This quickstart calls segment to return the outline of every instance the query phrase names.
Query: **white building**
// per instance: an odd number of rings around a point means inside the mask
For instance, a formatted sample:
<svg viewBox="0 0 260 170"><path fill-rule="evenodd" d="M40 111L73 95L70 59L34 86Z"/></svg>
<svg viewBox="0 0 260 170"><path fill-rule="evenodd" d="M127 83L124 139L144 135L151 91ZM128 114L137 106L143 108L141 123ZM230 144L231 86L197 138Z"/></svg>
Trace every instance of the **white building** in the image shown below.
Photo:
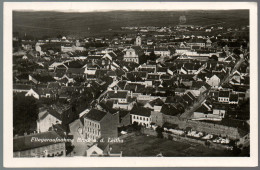
<svg viewBox="0 0 260 170"><path fill-rule="evenodd" d="M136 38L136 44L137 46L141 46L141 38L142 37L138 36Z"/></svg>
<svg viewBox="0 0 260 170"><path fill-rule="evenodd" d="M139 59L138 55L137 55L135 50L132 48L126 50L126 54L124 55L124 59L123 60L127 62L132 62L139 63Z"/></svg>
<svg viewBox="0 0 260 170"><path fill-rule="evenodd" d="M138 124L143 126L147 128L151 127L151 112L152 110L148 108L141 107L135 106L131 111L130 113L131 117L131 123L137 122Z"/></svg>

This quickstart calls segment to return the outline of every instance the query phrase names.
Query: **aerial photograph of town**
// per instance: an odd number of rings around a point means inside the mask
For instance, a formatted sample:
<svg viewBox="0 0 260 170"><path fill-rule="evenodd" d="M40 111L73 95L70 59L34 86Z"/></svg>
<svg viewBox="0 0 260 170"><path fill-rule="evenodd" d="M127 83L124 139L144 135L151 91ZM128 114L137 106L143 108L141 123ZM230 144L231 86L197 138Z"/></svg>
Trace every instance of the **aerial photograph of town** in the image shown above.
<svg viewBox="0 0 260 170"><path fill-rule="evenodd" d="M179 10L165 11L159 10L135 11L119 10L84 12L14 10L12 18L12 42L13 114L13 152L13 158L52 157L194 157L250 157L250 96L249 71L250 55L249 32L250 28L249 19L249 10Z"/></svg>

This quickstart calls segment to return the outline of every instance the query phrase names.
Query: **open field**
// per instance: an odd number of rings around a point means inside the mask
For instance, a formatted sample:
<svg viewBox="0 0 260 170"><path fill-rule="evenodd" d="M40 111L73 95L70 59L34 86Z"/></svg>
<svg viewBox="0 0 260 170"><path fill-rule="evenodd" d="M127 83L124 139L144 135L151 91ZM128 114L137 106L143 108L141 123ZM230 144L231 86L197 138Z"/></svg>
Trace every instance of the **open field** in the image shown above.
<svg viewBox="0 0 260 170"><path fill-rule="evenodd" d="M163 156L170 157L186 157L197 156L204 157L211 156L215 157L222 156L233 156L231 152L230 151L226 151L211 149L204 146L200 144L178 142L165 139L155 138L157 137L147 136L142 135L140 136L129 136L125 138L123 143L117 143L112 145L112 148L118 151L123 151L123 156L139 156L148 157L155 156L161 152Z"/></svg>
<svg viewBox="0 0 260 170"><path fill-rule="evenodd" d="M187 24L198 25L216 25L229 27L236 26L244 26L249 24L249 11L247 10L203 11L168 11L167 12L161 11L124 11L102 12L74 13L52 12L25 12L17 11L13 12L13 32L19 32L21 36L25 33L36 37L49 36L56 36L60 34L64 35L91 36L98 36L112 34L107 30L111 28L113 32L120 29L120 27L133 26L176 26L179 22L179 18L181 15L185 15L187 19Z"/></svg>

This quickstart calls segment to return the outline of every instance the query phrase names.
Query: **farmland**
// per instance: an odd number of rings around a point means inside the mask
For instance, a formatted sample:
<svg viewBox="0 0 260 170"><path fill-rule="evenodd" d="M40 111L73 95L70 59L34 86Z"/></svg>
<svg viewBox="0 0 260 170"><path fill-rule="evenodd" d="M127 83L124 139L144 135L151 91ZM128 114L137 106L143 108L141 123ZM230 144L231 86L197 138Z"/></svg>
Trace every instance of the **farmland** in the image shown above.
<svg viewBox="0 0 260 170"><path fill-rule="evenodd" d="M14 11L13 14L13 28L14 32L18 32L21 34L27 33L35 37L50 36L56 36L59 34L66 35L89 36L102 36L111 34L110 30L115 33L119 31L121 27L134 26L174 26L179 23L179 18L181 15L185 15L187 19L187 24L207 26L206 25L231 26L242 26L248 25L249 15L249 11L245 10L205 11L199 10L201 11L166 11L168 12L160 11L123 11L101 12L75 13L53 12L46 12Z"/></svg>

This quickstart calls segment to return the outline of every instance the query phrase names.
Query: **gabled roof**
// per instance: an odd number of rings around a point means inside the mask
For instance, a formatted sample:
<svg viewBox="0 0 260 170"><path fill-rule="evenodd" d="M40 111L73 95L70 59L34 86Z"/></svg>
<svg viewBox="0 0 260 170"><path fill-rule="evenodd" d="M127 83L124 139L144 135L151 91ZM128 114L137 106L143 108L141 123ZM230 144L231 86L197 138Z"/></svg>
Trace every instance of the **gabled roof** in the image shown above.
<svg viewBox="0 0 260 170"><path fill-rule="evenodd" d="M195 112L208 113L209 112L208 108L204 105L201 105L199 108L194 111Z"/></svg>
<svg viewBox="0 0 260 170"><path fill-rule="evenodd" d="M56 118L60 120L62 120L62 114L61 114L54 109L50 107L47 109L47 112Z"/></svg>
<svg viewBox="0 0 260 170"><path fill-rule="evenodd" d="M152 110L150 109L138 106L135 105L131 111L130 110L130 114L143 116L148 117L150 117L151 113Z"/></svg>
<svg viewBox="0 0 260 170"><path fill-rule="evenodd" d="M154 105L158 106L161 106L165 103L159 98L158 98L154 100L149 102L151 106L156 106Z"/></svg>
<svg viewBox="0 0 260 170"><path fill-rule="evenodd" d="M219 91L219 97L229 97L230 96L230 92L228 91Z"/></svg>
<svg viewBox="0 0 260 170"><path fill-rule="evenodd" d="M85 118L96 121L100 121L107 115L105 114L109 114L110 113L106 113L106 112L95 109L91 109L85 116L84 114L84 118Z"/></svg>
<svg viewBox="0 0 260 170"><path fill-rule="evenodd" d="M128 93L128 91L123 90L125 91L121 90L116 90L114 91L108 91L107 93L109 98L126 98Z"/></svg>
<svg viewBox="0 0 260 170"><path fill-rule="evenodd" d="M229 101L238 101L238 96L239 98L238 94L230 94L230 98Z"/></svg>
<svg viewBox="0 0 260 170"><path fill-rule="evenodd" d="M164 104L161 109L161 113L166 114L164 115L169 115L173 116L177 115L181 113L177 108L170 104Z"/></svg>

